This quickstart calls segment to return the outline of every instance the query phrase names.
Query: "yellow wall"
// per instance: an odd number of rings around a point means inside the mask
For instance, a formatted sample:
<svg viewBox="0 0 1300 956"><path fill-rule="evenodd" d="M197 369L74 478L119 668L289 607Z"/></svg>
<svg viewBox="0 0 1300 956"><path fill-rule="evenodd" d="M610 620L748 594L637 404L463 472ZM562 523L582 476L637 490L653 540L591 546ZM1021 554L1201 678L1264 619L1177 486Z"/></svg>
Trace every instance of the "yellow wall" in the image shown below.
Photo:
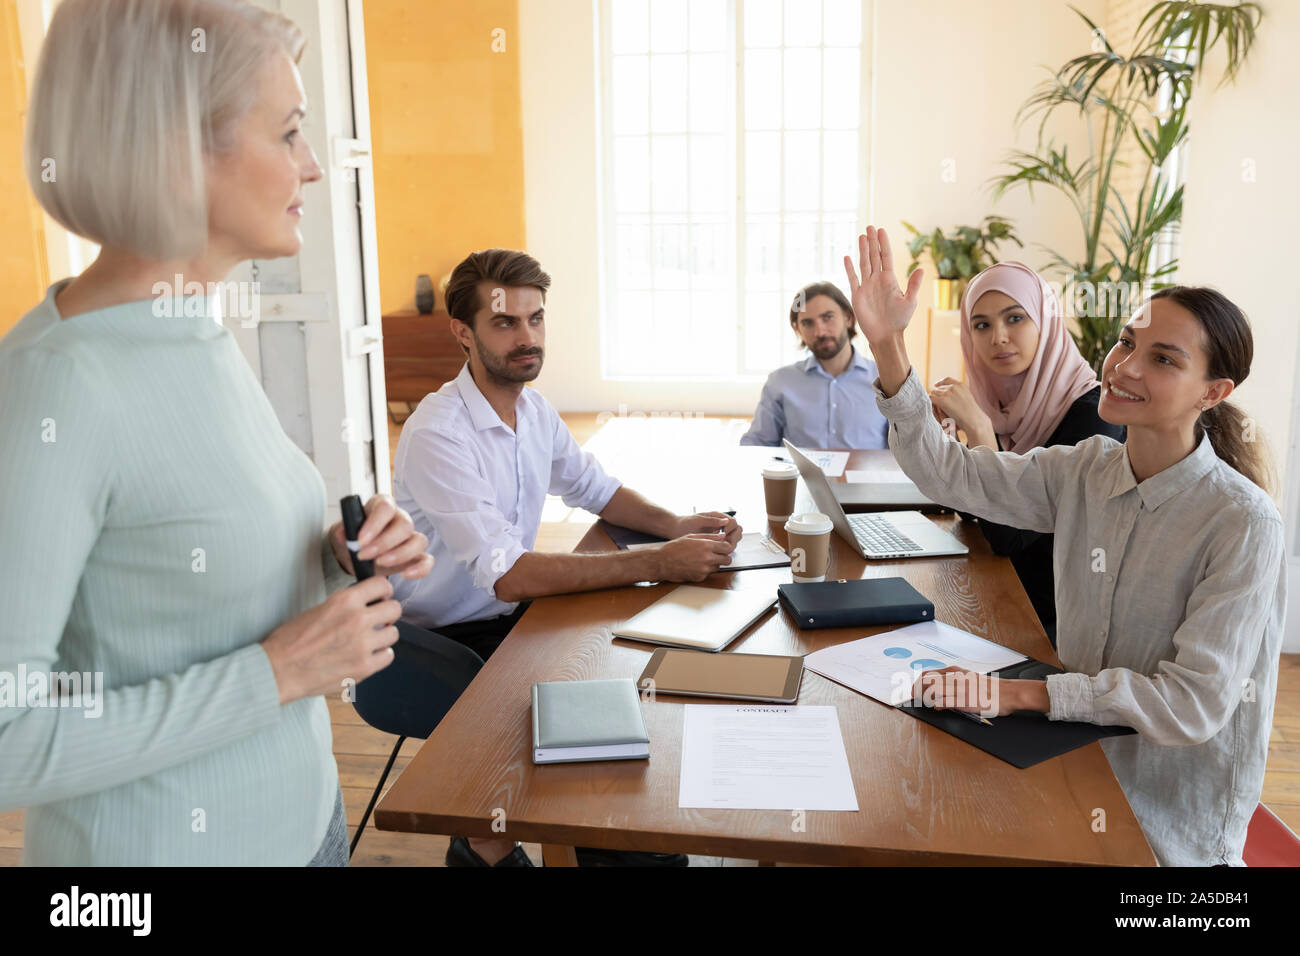
<svg viewBox="0 0 1300 956"><path fill-rule="evenodd" d="M523 248L525 241L524 186L516 0L366 0L364 9L378 236L381 310L413 308L416 274L429 273L435 284L472 250L491 247ZM504 52L494 52L494 29L504 30Z"/></svg>
<svg viewBox="0 0 1300 956"><path fill-rule="evenodd" d="M48 272L45 256L41 214L23 174L21 154L26 103L25 82L16 6L10 2L0 5L0 182L6 184L4 200L0 202L0 337L43 298Z"/></svg>

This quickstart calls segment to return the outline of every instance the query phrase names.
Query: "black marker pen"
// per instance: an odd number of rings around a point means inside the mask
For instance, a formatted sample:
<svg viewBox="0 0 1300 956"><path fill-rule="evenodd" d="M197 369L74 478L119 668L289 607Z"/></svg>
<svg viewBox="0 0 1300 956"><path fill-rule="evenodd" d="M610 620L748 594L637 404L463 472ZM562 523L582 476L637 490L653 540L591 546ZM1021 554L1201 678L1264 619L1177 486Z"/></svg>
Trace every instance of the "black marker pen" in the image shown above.
<svg viewBox="0 0 1300 956"><path fill-rule="evenodd" d="M364 509L360 497L354 494L340 499L340 505L347 547L349 551L357 582L365 580L373 576L374 572L373 560L360 560L357 555L361 547L357 539L365 519Z"/></svg>

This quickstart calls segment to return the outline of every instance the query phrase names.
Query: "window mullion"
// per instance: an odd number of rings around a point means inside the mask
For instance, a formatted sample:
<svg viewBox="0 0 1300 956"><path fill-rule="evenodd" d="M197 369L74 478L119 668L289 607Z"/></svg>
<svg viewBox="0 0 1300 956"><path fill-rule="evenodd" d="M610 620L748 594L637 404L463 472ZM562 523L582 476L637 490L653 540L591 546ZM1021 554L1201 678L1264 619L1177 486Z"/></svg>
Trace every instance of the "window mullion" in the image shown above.
<svg viewBox="0 0 1300 956"><path fill-rule="evenodd" d="M737 285L734 353L736 360L735 368L741 372L747 371L745 356L745 344L748 331L746 278L748 267L746 240L746 212L745 187L747 139L745 133L745 89L744 0L729 0L729 12L732 16L734 25L733 35L736 91L735 100L736 117L734 126L736 166L735 195L735 247L736 281Z"/></svg>

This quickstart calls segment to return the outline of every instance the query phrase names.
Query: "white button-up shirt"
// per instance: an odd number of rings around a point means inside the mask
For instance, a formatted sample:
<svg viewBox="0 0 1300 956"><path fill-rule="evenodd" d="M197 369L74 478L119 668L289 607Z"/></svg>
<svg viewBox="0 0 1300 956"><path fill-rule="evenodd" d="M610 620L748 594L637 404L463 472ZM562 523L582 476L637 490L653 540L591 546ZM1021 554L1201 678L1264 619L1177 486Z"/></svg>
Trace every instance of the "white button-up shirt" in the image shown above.
<svg viewBox="0 0 1300 956"><path fill-rule="evenodd" d="M743 445L779 446L784 438L804 449L882 449L887 447L888 424L877 409L872 384L878 373L875 363L851 346L853 353L849 367L836 378L828 374L814 355L773 371L764 384L751 426L739 442Z"/></svg>
<svg viewBox="0 0 1300 956"><path fill-rule="evenodd" d="M553 406L535 389L524 387L516 404L516 428L512 431L498 416L473 381L467 363L456 378L425 398L404 424L394 460L394 500L411 515L415 529L427 536L435 564L429 576L415 581L393 574L394 597L403 604L403 619L430 629L466 621L487 619L512 612L518 604L498 601L494 592L495 582L535 545L543 505L548 492L562 497L566 505L600 513L621 485L604 472L591 454L582 452Z"/></svg>
<svg viewBox="0 0 1300 956"><path fill-rule="evenodd" d="M1138 484L1124 446L1106 436L1094 436L1074 446L1039 447L1023 455L965 446L946 437L931 413L929 398L913 371L895 397L885 398L876 382L879 408L891 422L890 445L902 469L930 497L997 523L1054 534L1059 656L1068 674L1048 676L1049 719L1132 726L1139 734L1106 739L1100 743L1161 865L1241 864L1247 825L1260 799L1273 712L1286 597L1283 523L1268 495L1217 457L1207 436L1185 459ZM1085 827L1094 808L1078 808Z"/></svg>

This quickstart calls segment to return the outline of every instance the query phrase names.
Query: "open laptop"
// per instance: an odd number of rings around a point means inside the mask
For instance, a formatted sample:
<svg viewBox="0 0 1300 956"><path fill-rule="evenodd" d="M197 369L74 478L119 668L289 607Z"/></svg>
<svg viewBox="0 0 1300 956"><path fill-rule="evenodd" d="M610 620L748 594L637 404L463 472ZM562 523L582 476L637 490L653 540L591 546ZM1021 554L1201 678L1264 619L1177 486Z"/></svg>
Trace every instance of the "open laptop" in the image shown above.
<svg viewBox="0 0 1300 956"><path fill-rule="evenodd" d="M830 518L837 533L861 555L870 559L943 556L968 553L968 548L950 534L937 527L918 511L866 512L846 515L821 468L787 440L784 444L820 511Z"/></svg>
<svg viewBox="0 0 1300 956"><path fill-rule="evenodd" d="M927 496L894 465L890 470L896 472L896 480L875 480L858 484L850 481L831 483L831 489L837 501L846 508L864 507L868 510L889 510L910 509L933 513L948 513L950 509L934 501Z"/></svg>

